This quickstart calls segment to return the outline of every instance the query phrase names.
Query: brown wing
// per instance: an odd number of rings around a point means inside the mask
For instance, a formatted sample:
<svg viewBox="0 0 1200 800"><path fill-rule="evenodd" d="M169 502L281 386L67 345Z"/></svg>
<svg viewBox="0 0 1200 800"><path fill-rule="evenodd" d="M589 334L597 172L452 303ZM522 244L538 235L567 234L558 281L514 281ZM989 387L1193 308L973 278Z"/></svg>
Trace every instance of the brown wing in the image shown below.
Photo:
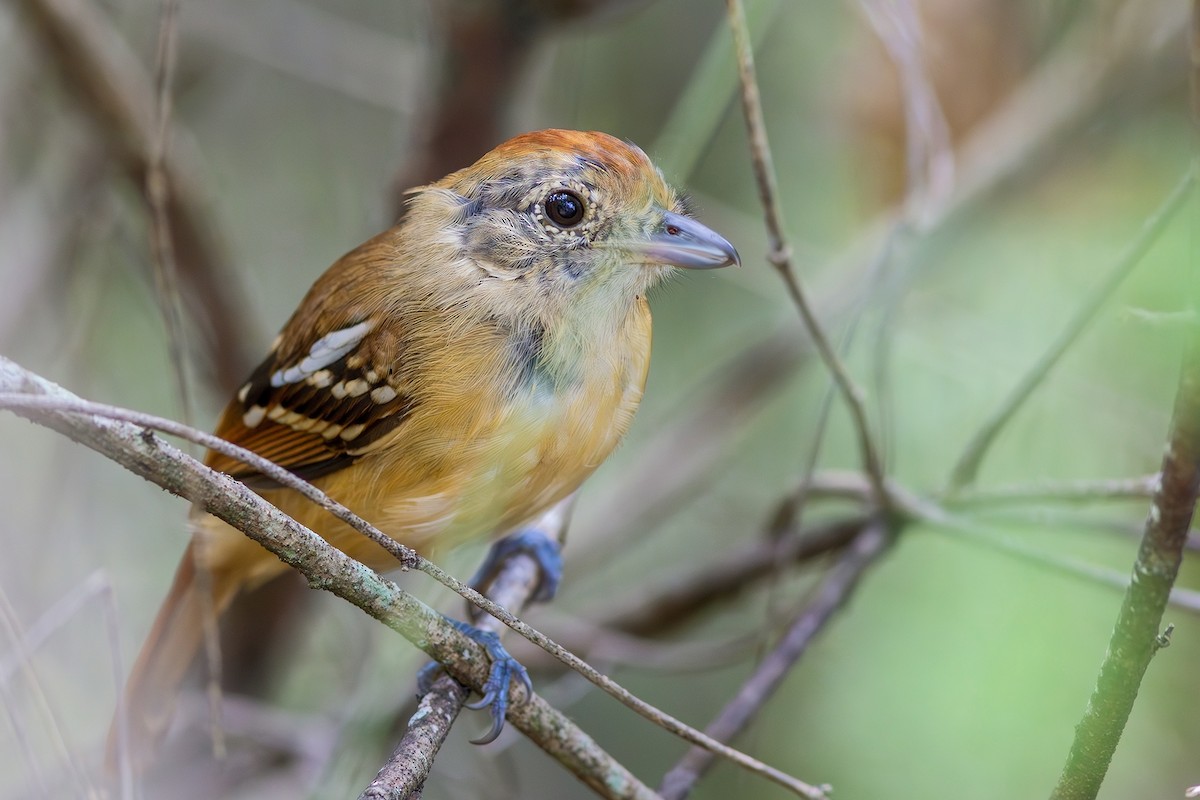
<svg viewBox="0 0 1200 800"><path fill-rule="evenodd" d="M277 348L254 372L225 411L215 432L219 437L246 448L308 480L342 469L379 445L408 417L416 404L402 382L399 368L399 342L376 331L372 321L362 321L316 337L307 347L290 348L290 358ZM228 456L210 451L206 463L257 488L271 488L277 485L254 469Z"/></svg>

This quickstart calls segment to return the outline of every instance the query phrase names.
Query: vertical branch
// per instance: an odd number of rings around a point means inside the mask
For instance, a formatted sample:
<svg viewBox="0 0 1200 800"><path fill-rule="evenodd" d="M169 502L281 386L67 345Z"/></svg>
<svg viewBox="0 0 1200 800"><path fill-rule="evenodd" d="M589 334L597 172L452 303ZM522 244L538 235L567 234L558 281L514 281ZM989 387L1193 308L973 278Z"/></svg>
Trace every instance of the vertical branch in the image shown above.
<svg viewBox="0 0 1200 800"><path fill-rule="evenodd" d="M434 760L467 699L469 692L449 675L441 675L419 700L418 709L408 722L406 731L389 760L361 795L359 800L410 800L419 797L423 786L433 766ZM540 567L532 556L521 553L508 558L488 589L487 594L492 601L516 613L520 613L533 595L541 580ZM558 541L560 548L564 542L574 498L574 494L543 514L533 525ZM484 615L474 623L477 628L499 634L506 628L495 617Z"/></svg>
<svg viewBox="0 0 1200 800"><path fill-rule="evenodd" d="M729 21L735 44L741 88L741 99L750 141L754 171L764 214L770 248L768 259L783 280L817 350L830 372L849 409L855 426L864 467L870 478L878 502L886 506L887 498L882 461L877 450L868 422L861 390L852 380L821 327L794 270L790 246L787 241L778 200L777 182L763 116L746 18L741 0L726 0Z"/></svg>
<svg viewBox="0 0 1200 800"><path fill-rule="evenodd" d="M1154 493L1133 571L1093 693L1075 736L1052 800L1089 800L1096 797L1130 713L1146 669L1157 650L1169 644L1168 633L1159 634L1163 613L1179 570L1200 488L1200 326L1193 321L1189 327L1167 444L1160 473L1160 482ZM1191 61L1192 113L1200 125L1200 0L1192 0ZM1187 273L1193 312L1200 310L1200 284L1194 262Z"/></svg>

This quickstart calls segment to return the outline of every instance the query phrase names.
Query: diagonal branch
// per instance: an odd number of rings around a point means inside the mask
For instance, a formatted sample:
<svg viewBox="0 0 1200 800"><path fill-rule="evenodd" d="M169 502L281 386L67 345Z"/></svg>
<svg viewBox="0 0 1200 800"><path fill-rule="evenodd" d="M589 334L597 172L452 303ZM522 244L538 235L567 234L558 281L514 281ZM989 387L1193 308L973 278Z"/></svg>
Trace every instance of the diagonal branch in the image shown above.
<svg viewBox="0 0 1200 800"><path fill-rule="evenodd" d="M1013 391L973 437L953 468L948 484L948 492L952 494L973 482L991 444L1014 415L1034 392L1095 317L1099 310L1138 264L1188 198L1195 181L1195 174L1189 169L1159 207L1147 218L1138 234L1118 256L1102 282L1090 293L1059 337L1024 377Z"/></svg>
<svg viewBox="0 0 1200 800"><path fill-rule="evenodd" d="M773 651L766 656L754 673L706 729L709 735L727 742L741 732L769 700L798 659L804 654L815 637L832 617L848 600L864 573L886 550L892 539L885 523L877 520L863 529L825 577L809 603L802 610ZM683 800L690 792L695 783L714 761L709 753L692 748L664 778L659 791L664 800Z"/></svg>
<svg viewBox="0 0 1200 800"><path fill-rule="evenodd" d="M488 659L482 648L451 626L440 614L294 521L238 481L214 471L158 438L149 429L87 413L31 404L16 411L36 423L51 428L111 458L128 469L237 527L304 575L312 587L329 591L356 605L443 664L452 675L474 689L481 688L488 675ZM509 707L508 720L583 781L606 797L650 798L654 795L577 726L535 694ZM73 404L77 398L0 357L0 391L28 392Z"/></svg>
<svg viewBox="0 0 1200 800"><path fill-rule="evenodd" d="M336 592L343 585L329 579L329 569L366 573L371 581L382 582L378 575L356 561L341 562L342 552L294 541L312 533L284 515L290 533L285 543L266 535L246 521L245 497L259 497L240 483L210 470L170 447L171 462L145 461L143 450L153 444L155 453L169 447L153 436L148 428L157 428L237 458L320 505L395 556L403 569L417 568L534 643L635 712L686 741L710 749L729 760L804 797L821 798L824 792L707 736L639 698L514 615L385 534L314 487L258 455L213 436L161 418L84 401L0 356L0 404L40 423L48 425L105 454L140 475L200 504L205 510L239 528L308 577L311 585ZM369 585L351 587L343 596L397 631L437 660L449 665L451 674L475 688L482 686L481 672L467 673L461 650L468 640L460 634L450 638L461 651L456 656L450 647L432 650L430 624L444 636L443 628L458 633L434 611L405 593L385 597L385 608L415 615L415 622L405 623L375 613L378 601ZM508 719L528 735L532 723L525 703L508 711ZM563 725L578 730L535 695L541 714L557 715L552 731ZM120 427L113 433L115 423L103 417L134 422L137 428ZM486 661L481 648L472 645L467 648L472 658ZM557 758L558 753L545 738L538 743ZM227 497L230 485L239 487L236 498ZM130 455L132 446L143 461ZM562 761L569 769L576 761Z"/></svg>

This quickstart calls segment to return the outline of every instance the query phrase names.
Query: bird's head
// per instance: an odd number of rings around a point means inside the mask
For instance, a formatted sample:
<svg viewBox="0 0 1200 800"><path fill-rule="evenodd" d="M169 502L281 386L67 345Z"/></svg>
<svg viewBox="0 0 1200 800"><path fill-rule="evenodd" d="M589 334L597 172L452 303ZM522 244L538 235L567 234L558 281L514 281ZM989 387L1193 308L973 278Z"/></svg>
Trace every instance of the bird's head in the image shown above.
<svg viewBox="0 0 1200 800"><path fill-rule="evenodd" d="M546 129L517 136L495 148L474 164L419 192L453 216L445 229L467 264L481 276L530 285L527 291L543 296L575 299L603 294L633 298L641 294L672 268L706 269L738 264L737 252L729 242L688 215L679 197L641 149L604 133Z"/></svg>

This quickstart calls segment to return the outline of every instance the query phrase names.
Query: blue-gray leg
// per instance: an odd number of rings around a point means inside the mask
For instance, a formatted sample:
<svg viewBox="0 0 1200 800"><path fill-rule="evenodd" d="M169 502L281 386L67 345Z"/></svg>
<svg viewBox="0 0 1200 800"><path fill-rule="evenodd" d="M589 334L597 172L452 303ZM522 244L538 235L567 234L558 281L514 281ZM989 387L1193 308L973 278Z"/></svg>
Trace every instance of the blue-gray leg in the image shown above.
<svg viewBox="0 0 1200 800"><path fill-rule="evenodd" d="M530 555L539 565L541 577L537 588L531 597L531 602L547 602L555 596L562 577L563 562L558 541L546 533L535 528L528 528L499 540L492 545L484 562L470 582L471 586L481 592L489 585L509 557L518 554Z"/></svg>
<svg viewBox="0 0 1200 800"><path fill-rule="evenodd" d="M555 595L562 576L563 564L557 539L535 528L529 528L499 540L492 546L483 564L471 581L471 586L481 592L488 588L508 558L517 554L528 554L538 563L540 574L539 583L530 601L548 601ZM480 700L466 706L473 709L488 708L493 724L484 736L472 741L477 744L486 744L496 739L502 730L509 701L509 689L512 679L516 678L524 685L527 695L532 694L532 686L526 669L508 653L495 633L481 630L469 624L446 618L454 627L484 647L493 662ZM542 521L551 520L547 527L562 528L570 511L573 498L567 498L543 517ZM417 680L418 690L423 695L430 690L441 665L433 661L420 670ZM469 607L469 613L475 612L474 607Z"/></svg>

